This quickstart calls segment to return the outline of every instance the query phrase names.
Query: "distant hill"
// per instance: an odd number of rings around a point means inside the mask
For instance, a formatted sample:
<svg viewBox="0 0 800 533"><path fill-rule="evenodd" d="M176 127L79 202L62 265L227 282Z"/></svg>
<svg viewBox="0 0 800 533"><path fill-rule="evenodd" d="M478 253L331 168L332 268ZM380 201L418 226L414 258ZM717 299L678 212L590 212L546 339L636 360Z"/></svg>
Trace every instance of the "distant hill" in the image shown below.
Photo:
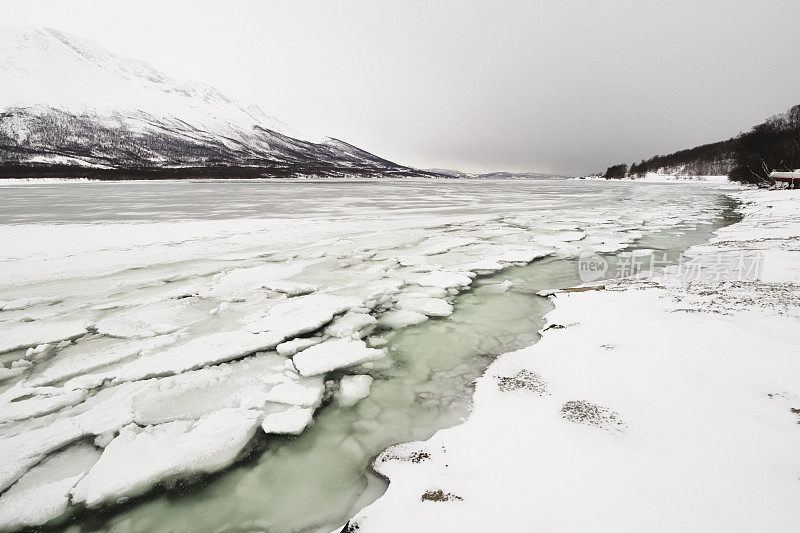
<svg viewBox="0 0 800 533"><path fill-rule="evenodd" d="M476 179L537 179L541 180L548 179L560 179L567 178L572 176L554 174L537 172L515 172L501 171L485 173L470 173L448 169L437 169L426 169L426 172L446 177Z"/></svg>
<svg viewBox="0 0 800 533"><path fill-rule="evenodd" d="M747 183L763 184L768 182L768 175L773 170L791 170L800 168L800 105L790 108L787 112L772 116L764 122L755 126L749 131L727 140L678 151L667 155L658 155L629 166L620 164L609 167L604 176L609 179L628 177L640 177L651 172L670 175L686 175L690 176L713 175L726 175L732 180Z"/></svg>

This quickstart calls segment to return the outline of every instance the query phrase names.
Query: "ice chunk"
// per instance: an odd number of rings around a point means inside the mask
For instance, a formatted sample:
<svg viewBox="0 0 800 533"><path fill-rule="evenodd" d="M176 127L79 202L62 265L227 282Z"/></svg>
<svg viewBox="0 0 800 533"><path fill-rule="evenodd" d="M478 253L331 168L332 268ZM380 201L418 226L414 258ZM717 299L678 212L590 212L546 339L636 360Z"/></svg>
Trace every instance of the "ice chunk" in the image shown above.
<svg viewBox="0 0 800 533"><path fill-rule="evenodd" d="M215 284L201 294L206 297L215 297L227 300L238 300L243 299L259 289L268 287L275 291L279 287L289 288L290 292L300 289L300 285L282 284L285 280L302 272L307 263L298 261L282 263L270 263L253 267L235 269L225 273L218 277Z"/></svg>
<svg viewBox="0 0 800 533"><path fill-rule="evenodd" d="M265 394L265 399L270 402L288 404L306 407L316 407L321 403L325 389L324 381L322 376L309 376L285 381L275 385Z"/></svg>
<svg viewBox="0 0 800 533"><path fill-rule="evenodd" d="M465 271L470 271L480 275L486 275L494 273L504 269L508 266L496 260L492 259L483 259L478 261L473 262L462 265L461 269Z"/></svg>
<svg viewBox="0 0 800 533"><path fill-rule="evenodd" d="M381 358L385 353L381 350L368 348L362 340L342 340L328 341L309 348L294 356L294 364L302 376L311 376L325 373L330 371Z"/></svg>
<svg viewBox="0 0 800 533"><path fill-rule="evenodd" d="M367 340L368 345L371 347L380 347L384 346L389 342L385 338L377 336L370 336Z"/></svg>
<svg viewBox="0 0 800 533"><path fill-rule="evenodd" d="M443 289L454 288L461 288L469 286L473 280L470 277L462 273L445 271L435 271L424 274L412 274L406 277L406 283L415 283L421 286L435 287Z"/></svg>
<svg viewBox="0 0 800 533"><path fill-rule="evenodd" d="M426 321L428 319L426 315L418 312L406 310L392 310L382 315L378 321L378 325L384 328L395 329L399 329Z"/></svg>
<svg viewBox="0 0 800 533"><path fill-rule="evenodd" d="M30 388L22 387L9 390L0 396L0 423L41 416L80 403L87 396L87 391L78 389L63 391L53 388Z"/></svg>
<svg viewBox="0 0 800 533"><path fill-rule="evenodd" d="M53 352L55 348L53 344L41 344L34 347L28 348L24 356L28 359L32 359L37 361L46 360L51 353Z"/></svg>
<svg viewBox="0 0 800 533"><path fill-rule="evenodd" d="M343 406L350 406L354 405L362 399L369 395L373 378L368 375L350 375L342 377L337 395L338 402Z"/></svg>
<svg viewBox="0 0 800 533"><path fill-rule="evenodd" d="M73 340L86 334L89 323L84 320L41 320L31 322L9 323L3 324L3 331L0 340L0 353L36 346L41 344L56 343L63 340Z"/></svg>
<svg viewBox="0 0 800 533"><path fill-rule="evenodd" d="M434 255L443 253L453 249L480 242L478 239L472 238L453 236L448 236L444 235L440 236L436 235L427 239L417 247L417 253L424 255Z"/></svg>
<svg viewBox="0 0 800 533"><path fill-rule="evenodd" d="M36 297L28 297L24 298L21 298L6 302L0 302L0 310L7 311L16 310L20 310L37 305L50 305L61 302L61 299L56 298Z"/></svg>
<svg viewBox="0 0 800 533"><path fill-rule="evenodd" d="M279 355L286 357L290 357L307 348L323 341L322 337L310 337L306 338L296 338L290 341L287 341L277 345L276 350Z"/></svg>
<svg viewBox="0 0 800 533"><path fill-rule="evenodd" d="M270 281L263 284L263 288L276 292L282 293L292 297L297 296L310 294L319 288L315 285L281 280L282 281Z"/></svg>
<svg viewBox="0 0 800 533"><path fill-rule="evenodd" d="M171 481L200 473L211 473L221 470L234 462L251 439L259 424L260 412L253 410L227 409L206 416L196 421L178 421L142 428L133 424L123 427L119 434L104 450L99 460L89 472L71 491L74 502L94 507L106 502L114 502L121 498L143 494L162 481Z"/></svg>
<svg viewBox="0 0 800 533"><path fill-rule="evenodd" d="M540 248L520 248L508 250L503 253L497 258L499 262L514 263L530 263L536 259L548 256L553 254L554 250L551 248L544 249Z"/></svg>
<svg viewBox="0 0 800 533"><path fill-rule="evenodd" d="M222 331L195 338L183 344L144 356L124 365L113 372L114 381L133 381L152 377L169 375L233 360L258 352L272 349L284 338L280 335L269 333L253 333L246 331Z"/></svg>
<svg viewBox="0 0 800 533"><path fill-rule="evenodd" d="M172 333L205 317L192 308L192 299L181 299L179 300L170 300L137 306L109 316L97 322L96 328L99 333L115 337L129 338L142 337L150 337Z"/></svg>
<svg viewBox="0 0 800 533"><path fill-rule="evenodd" d="M92 435L99 435L117 431L122 427L133 421L133 401L137 395L153 386L156 380L147 380L124 383L102 389L82 403L71 409L67 414L73 422L81 431L81 436Z"/></svg>
<svg viewBox="0 0 800 533"><path fill-rule="evenodd" d="M151 387L135 396L132 403L135 422L141 425L159 424L179 419L195 419L224 408L261 409L267 401L278 401L305 406L317 405L321 402L324 386L321 378L303 378L295 370L287 370L285 358L272 352L240 361L202 369L156 380ZM272 392L279 385L287 386Z"/></svg>
<svg viewBox="0 0 800 533"><path fill-rule="evenodd" d="M73 419L57 419L51 423L41 427L20 433L13 436L0 438L0 455L3 459L0 463L0 491L4 490L17 480L31 467L38 463L50 453L83 436L83 431Z"/></svg>
<svg viewBox="0 0 800 533"><path fill-rule="evenodd" d="M453 307L449 303L442 299L434 298L401 298L397 303L397 307L402 310L411 311L429 316L442 317L449 316L453 311Z"/></svg>
<svg viewBox="0 0 800 533"><path fill-rule="evenodd" d="M258 332L268 331L280 336L281 340L317 330L332 320L334 316L355 307L362 305L363 300L353 297L325 294L313 294L289 299L276 305L270 309L265 316L250 321L248 327L251 331Z"/></svg>
<svg viewBox="0 0 800 533"><path fill-rule="evenodd" d="M445 289L436 287L432 287L410 286L407 291L402 293L398 298L417 298L421 297L444 298L447 296L450 289Z"/></svg>
<svg viewBox="0 0 800 533"><path fill-rule="evenodd" d="M0 496L0 530L5 531L40 526L64 516L69 504L69 492L99 459L101 453L89 444L77 444L47 458L23 475L19 480Z"/></svg>
<svg viewBox="0 0 800 533"><path fill-rule="evenodd" d="M4 367L0 367L0 382L2 382L21 375L27 372L29 367L17 366L13 366L9 368Z"/></svg>
<svg viewBox="0 0 800 533"><path fill-rule="evenodd" d="M266 407L266 415L263 420L261 426L265 433L282 434L300 434L311 422L313 417L314 409L278 404L274 404Z"/></svg>
<svg viewBox="0 0 800 533"><path fill-rule="evenodd" d="M107 365L119 362L175 342L178 337L174 336L162 336L150 339L122 341L117 339L103 338L88 339L85 343L81 340L59 352L57 357L36 377L30 380L29 384L35 386L47 385L73 377Z"/></svg>
<svg viewBox="0 0 800 533"><path fill-rule="evenodd" d="M369 314L352 312L352 311L338 318L325 329L325 333L334 337L345 338L362 338L369 334L376 326L377 320Z"/></svg>

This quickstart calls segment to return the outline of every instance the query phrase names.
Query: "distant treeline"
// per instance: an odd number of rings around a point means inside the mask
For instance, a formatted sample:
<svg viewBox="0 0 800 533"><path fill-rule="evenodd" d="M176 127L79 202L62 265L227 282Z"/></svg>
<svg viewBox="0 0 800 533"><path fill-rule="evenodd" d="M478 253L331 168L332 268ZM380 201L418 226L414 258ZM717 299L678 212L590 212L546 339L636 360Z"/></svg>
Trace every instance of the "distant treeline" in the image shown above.
<svg viewBox="0 0 800 533"><path fill-rule="evenodd" d="M704 145L666 155L659 155L629 166L622 164L610 166L604 175L605 179L618 179L633 175L641 176L647 173L662 170L667 173L691 175L720 175L727 174L731 180L747 183L763 184L769 181L768 176L772 170L791 170L800 168L800 104L785 112L771 117L748 131L728 140Z"/></svg>

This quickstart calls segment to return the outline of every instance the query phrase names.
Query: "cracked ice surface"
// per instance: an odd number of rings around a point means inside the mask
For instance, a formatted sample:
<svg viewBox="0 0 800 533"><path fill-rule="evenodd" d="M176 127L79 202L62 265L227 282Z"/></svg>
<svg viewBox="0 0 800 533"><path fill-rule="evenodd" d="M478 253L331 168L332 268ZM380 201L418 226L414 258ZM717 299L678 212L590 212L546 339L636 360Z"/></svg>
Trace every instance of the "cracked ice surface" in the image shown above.
<svg viewBox="0 0 800 533"><path fill-rule="evenodd" d="M302 433L324 401L326 375L331 371L368 372L366 361L392 365L391 357L361 340L371 334L447 317L454 311L454 295L473 286L476 277L552 255L573 256L583 250L620 251L642 234L715 215L714 195L701 207L703 196L658 192L658 186L636 189L623 209L618 202L619 192L633 186L551 183L389 183L339 185L353 194L322 184L309 196L301 184L255 183L236 204L222 204L211 212L183 212L193 204L193 183L125 184L91 184L115 194L86 193L81 203L69 205L68 218L54 219L49 204L36 207L38 187L2 189L9 205L24 200L30 211L19 221L10 213L0 213L0 250L0 465L0 515L9 528L39 525L69 513L75 502L91 507L148 491L156 485L225 468L265 432ZM166 189L173 191L136 223L125 220L131 196ZM372 376L343 376L337 398L346 404L368 395ZM264 188L279 192L280 200L250 200L249 195ZM84 450L72 469L60 466L71 450ZM213 184L228 193L242 184ZM242 204L247 206L248 219L238 215ZM73 184L59 184L70 196ZM181 197L181 208L170 202Z"/></svg>

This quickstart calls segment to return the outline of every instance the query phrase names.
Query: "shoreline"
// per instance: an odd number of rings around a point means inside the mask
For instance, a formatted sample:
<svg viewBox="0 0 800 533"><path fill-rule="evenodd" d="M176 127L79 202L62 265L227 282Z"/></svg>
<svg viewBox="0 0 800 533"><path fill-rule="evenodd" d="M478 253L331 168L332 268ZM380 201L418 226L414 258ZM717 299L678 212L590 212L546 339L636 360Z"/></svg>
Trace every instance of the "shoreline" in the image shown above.
<svg viewBox="0 0 800 533"><path fill-rule="evenodd" d="M689 280L674 267L660 279L622 279L605 282L605 290L557 293L538 344L499 357L478 381L471 415L462 425L439 432L429 441L401 444L378 456L373 467L391 481L386 494L352 518L350 530L379 531L497 528L511 531L535 527L547 530L751 530L755 528L791 531L800 526L798 470L800 389L788 378L800 372L800 363L792 356L800 340L796 324L800 314L800 194L789 191L748 190L730 193L742 202L743 221L721 229L709 244L691 247L688 256L713 274L707 279ZM762 261L756 278L741 280L720 278L717 258L759 253ZM419 463L395 459L419 453L427 458Z"/></svg>

